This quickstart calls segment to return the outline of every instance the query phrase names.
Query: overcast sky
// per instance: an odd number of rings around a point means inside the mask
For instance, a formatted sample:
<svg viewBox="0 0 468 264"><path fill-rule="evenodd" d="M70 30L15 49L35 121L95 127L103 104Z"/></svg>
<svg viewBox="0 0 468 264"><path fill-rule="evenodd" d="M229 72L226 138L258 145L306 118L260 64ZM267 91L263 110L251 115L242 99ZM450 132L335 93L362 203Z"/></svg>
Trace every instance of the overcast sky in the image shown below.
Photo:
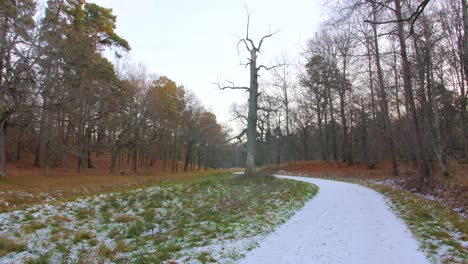
<svg viewBox="0 0 468 264"><path fill-rule="evenodd" d="M250 26L250 36L254 41L271 31L282 29L279 33L264 42L263 51L258 58L260 62L267 65L284 50L291 56L297 57L304 46L306 40L313 36L321 20L322 7L319 0L293 0L283 1L261 0L187 0L157 1L147 0L88 0L111 9L117 17L117 33L128 41L132 49L130 53L132 60L145 64L151 72L160 75L166 75L177 83L193 91L206 107L217 115L219 121L226 122L230 121L229 108L234 101L240 103L246 100L245 91L219 91L216 85L211 84L219 81L230 80L239 85L248 85L248 70L239 65L242 59L245 63L245 56L238 57L236 46L239 36L245 36L246 26L246 15L244 4L252 11Z"/></svg>

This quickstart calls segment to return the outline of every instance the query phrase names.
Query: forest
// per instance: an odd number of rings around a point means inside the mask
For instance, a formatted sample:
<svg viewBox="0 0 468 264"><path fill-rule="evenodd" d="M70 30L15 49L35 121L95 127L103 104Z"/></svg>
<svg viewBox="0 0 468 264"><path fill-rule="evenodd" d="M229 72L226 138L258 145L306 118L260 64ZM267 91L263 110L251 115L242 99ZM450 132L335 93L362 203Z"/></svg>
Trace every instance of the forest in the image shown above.
<svg viewBox="0 0 468 264"><path fill-rule="evenodd" d="M259 78L255 117L255 140L257 147L255 164L259 166L304 160L342 161L348 164L361 163L371 168L381 162L392 162L394 175L399 175L399 164L405 164L406 173L426 183L434 173L451 176L450 161L466 158L468 154L467 93L467 69L465 1L437 1L334 1L325 6L325 10L333 15L326 19L298 56L286 53L280 54L270 67L260 66L257 71L268 70L267 78ZM150 73L143 64L131 61L125 53L131 48L125 38L115 33L116 17L111 10L85 1L48 1L42 16L35 0L2 2L0 66L0 85L2 93L0 99L0 175L6 176L6 162L26 159L36 167L52 168L64 166L75 166L78 173L94 167L93 156L109 153L109 171L113 173L127 169L136 172L138 168L151 167L155 161L163 161L163 171L177 171L182 162L184 171L202 168L238 167L244 165L247 154L244 128L248 122L247 105L231 105L232 124L218 124L215 115L202 106L195 94L167 77ZM102 54L107 47L114 51L113 63ZM265 35L265 46L281 32ZM233 125L244 131L239 135L233 135ZM77 161L74 165L69 165L70 158Z"/></svg>
<svg viewBox="0 0 468 264"><path fill-rule="evenodd" d="M468 257L468 112L468 0L337 0L315 3L305 0L283 2L252 0L232 11L233 1L111 1L110 7L84 0L1 0L0 5L0 263L237 263L390 264L467 263ZM309 32L293 21L298 21L314 29L293 53L282 35L288 31ZM216 83L216 74L229 76L240 69L242 75ZM222 34L240 21L239 30L227 38ZM238 65L226 69L225 64L237 52ZM270 14L273 18L269 29L261 27ZM131 30L144 32L144 36L121 30L125 26ZM221 113L219 102L231 102ZM285 20L289 28L276 27ZM320 15L311 8L320 5Z"/></svg>
<svg viewBox="0 0 468 264"><path fill-rule="evenodd" d="M113 173L127 170L136 172L138 168L151 167L156 160L163 162L163 170L174 172L179 169L178 163L183 161L183 170L232 166L225 161L232 152L226 141L227 130L218 123L215 115L202 106L195 94L167 77L150 73L143 64L131 62L125 54L130 50L129 42L115 33L116 17L110 9L82 1L48 1L43 17L37 19L39 8L36 0L20 1L2 1L1 16L0 85L1 89L0 106L0 175L6 176L6 161L21 161L26 159L36 167L44 168L45 173L51 168L64 167L75 167L78 174L95 167L92 158L104 153L110 154L109 171ZM102 53L105 48L112 48L115 54L113 65Z"/></svg>
<svg viewBox="0 0 468 264"><path fill-rule="evenodd" d="M391 162L394 177L401 173L400 164L406 165L403 173L417 180L420 186L431 181L434 174L450 177L453 171L450 165L452 161L466 159L468 152L468 133L466 117L467 53L467 38L465 31L468 25L465 1L334 1L325 7L332 16L324 21L314 37L308 40L299 59L282 53L268 69L270 78L259 81L257 127L258 156L257 163L266 164L289 162L300 160L319 160L340 162L350 165L356 163L365 164L371 169L378 163ZM244 125L248 124L247 105L234 105L231 114Z"/></svg>

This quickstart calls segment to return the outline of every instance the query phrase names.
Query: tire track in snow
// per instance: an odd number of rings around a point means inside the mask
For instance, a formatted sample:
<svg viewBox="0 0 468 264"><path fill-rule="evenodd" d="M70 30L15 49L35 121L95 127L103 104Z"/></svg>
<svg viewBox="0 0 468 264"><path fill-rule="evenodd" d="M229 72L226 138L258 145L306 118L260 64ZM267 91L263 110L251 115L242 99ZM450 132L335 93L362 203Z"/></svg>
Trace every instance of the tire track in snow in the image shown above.
<svg viewBox="0 0 468 264"><path fill-rule="evenodd" d="M239 262L244 264L273 263L304 263L323 264L327 263L366 264L378 263L383 264L421 264L429 263L422 252L418 250L419 244L412 236L408 228L391 210L387 205L382 195L368 188L356 184L320 179L277 175L277 177L309 182L319 186L319 193L288 221L260 242L259 246L246 254L246 258Z"/></svg>

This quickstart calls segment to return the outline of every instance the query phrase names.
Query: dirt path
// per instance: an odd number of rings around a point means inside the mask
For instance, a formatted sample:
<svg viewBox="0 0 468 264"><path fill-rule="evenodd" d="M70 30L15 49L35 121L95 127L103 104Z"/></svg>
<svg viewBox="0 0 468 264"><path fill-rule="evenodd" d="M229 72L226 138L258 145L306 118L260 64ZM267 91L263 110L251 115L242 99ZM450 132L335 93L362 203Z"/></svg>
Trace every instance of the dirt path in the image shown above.
<svg viewBox="0 0 468 264"><path fill-rule="evenodd" d="M335 181L289 176L277 176L285 178L309 182L319 186L319 193L286 223L260 243L259 247L248 253L241 263L309 263L320 264L324 263L371 264L377 263L384 264L407 264L429 263L423 253L418 250L419 245L403 222L395 216L380 194L370 189L354 184Z"/></svg>

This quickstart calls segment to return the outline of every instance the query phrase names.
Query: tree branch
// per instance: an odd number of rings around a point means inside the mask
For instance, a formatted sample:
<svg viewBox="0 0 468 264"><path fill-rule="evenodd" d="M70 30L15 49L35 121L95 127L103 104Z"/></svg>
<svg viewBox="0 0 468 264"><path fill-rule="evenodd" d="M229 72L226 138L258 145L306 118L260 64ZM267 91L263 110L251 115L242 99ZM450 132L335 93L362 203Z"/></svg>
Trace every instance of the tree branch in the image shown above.
<svg viewBox="0 0 468 264"><path fill-rule="evenodd" d="M259 69L263 69L262 68L268 71L276 68L282 66L286 65L284 64L279 64L272 66L268 67L264 65L261 65L257 67L257 72L261 70Z"/></svg>
<svg viewBox="0 0 468 264"><path fill-rule="evenodd" d="M257 49L259 53L261 48L261 47L263 43L263 42L266 38L270 38L271 37L280 31L282 30L280 29L278 29L278 30L272 33L270 33L262 37L259 43L258 47Z"/></svg>
<svg viewBox="0 0 468 264"><path fill-rule="evenodd" d="M235 90L250 90L250 88L245 86L237 86L231 81L224 81L226 82L230 85L221 85L218 81L217 83L213 83L211 84L216 84L220 90L232 89Z"/></svg>
<svg viewBox="0 0 468 264"><path fill-rule="evenodd" d="M246 47L246 48L250 53L251 51L251 49L248 45L246 39L240 39L237 45L238 57L239 55L239 45L242 43L244 43Z"/></svg>
<svg viewBox="0 0 468 264"><path fill-rule="evenodd" d="M247 129L244 129L241 133L234 137L227 140L226 143L231 141L235 139L237 139L237 140L242 142L242 139L241 138L247 133Z"/></svg>
<svg viewBox="0 0 468 264"><path fill-rule="evenodd" d="M377 25L394 23L409 22L411 23L410 31L410 35L414 33L414 26L417 20L424 11L427 6L431 0L423 0L417 7L415 11L410 15L410 17L398 20L377 21L374 21L366 19L365 18L364 22L373 24L377 24ZM393 11L395 10L387 6L385 6Z"/></svg>

